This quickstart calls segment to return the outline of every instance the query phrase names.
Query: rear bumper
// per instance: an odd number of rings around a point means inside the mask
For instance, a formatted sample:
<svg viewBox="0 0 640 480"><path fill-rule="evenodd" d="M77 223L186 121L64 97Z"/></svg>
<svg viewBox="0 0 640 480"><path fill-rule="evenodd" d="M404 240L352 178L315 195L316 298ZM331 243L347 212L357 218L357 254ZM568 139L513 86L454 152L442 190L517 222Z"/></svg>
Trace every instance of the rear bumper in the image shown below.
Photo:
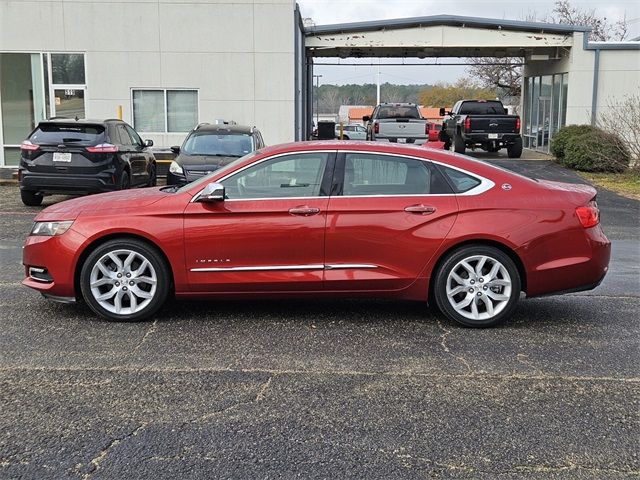
<svg viewBox="0 0 640 480"><path fill-rule="evenodd" d="M428 135L418 136L403 137L399 135L397 136L390 136L377 134L373 140L379 142L404 143L419 145L422 145L428 141Z"/></svg>
<svg viewBox="0 0 640 480"><path fill-rule="evenodd" d="M116 190L119 178L119 176L112 168L96 174L84 175L72 174L36 173L25 170L21 170L20 189L32 191L44 194L81 194L107 192Z"/></svg>
<svg viewBox="0 0 640 480"><path fill-rule="evenodd" d="M495 142L512 143L516 141L520 136L519 134L511 133L495 133L497 136L497 138L489 138L489 133L464 133L464 141L467 143L486 143Z"/></svg>
<svg viewBox="0 0 640 480"><path fill-rule="evenodd" d="M535 266L527 272L527 296L532 297L568 293L595 289L602 282L608 271L611 251L611 244L599 225L598 226L584 230L584 238L570 240L567 246L572 252L567 251L567 255L559 258L549 258L543 263Z"/></svg>

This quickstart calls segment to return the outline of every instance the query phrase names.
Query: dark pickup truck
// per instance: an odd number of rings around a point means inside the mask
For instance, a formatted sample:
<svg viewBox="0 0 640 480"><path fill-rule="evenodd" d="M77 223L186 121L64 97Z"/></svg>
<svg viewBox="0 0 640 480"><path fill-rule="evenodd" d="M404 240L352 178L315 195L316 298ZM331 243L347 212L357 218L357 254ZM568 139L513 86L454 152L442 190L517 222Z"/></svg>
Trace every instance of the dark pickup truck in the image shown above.
<svg viewBox="0 0 640 480"><path fill-rule="evenodd" d="M496 152L502 148L507 148L509 158L519 158L522 153L522 138L520 134L520 118L516 115L509 115L501 102L496 100L461 100L456 103L451 111L447 112L444 108L440 108L440 115L444 117L440 139L444 144L444 149L449 149L453 143L455 153L464 153L467 147L472 148L481 148L489 152Z"/></svg>

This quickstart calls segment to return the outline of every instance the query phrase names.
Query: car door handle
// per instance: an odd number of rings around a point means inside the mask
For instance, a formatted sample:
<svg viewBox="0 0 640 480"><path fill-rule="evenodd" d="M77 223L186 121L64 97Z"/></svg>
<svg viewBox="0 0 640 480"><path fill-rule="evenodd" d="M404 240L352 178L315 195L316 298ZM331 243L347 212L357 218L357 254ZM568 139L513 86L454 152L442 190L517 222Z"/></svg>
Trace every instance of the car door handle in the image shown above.
<svg viewBox="0 0 640 480"><path fill-rule="evenodd" d="M306 216L310 216L318 214L320 211L320 209L315 207L303 206L300 206L289 209L289 213L292 215Z"/></svg>
<svg viewBox="0 0 640 480"><path fill-rule="evenodd" d="M436 211L435 207L420 204L418 205L413 205L405 207L404 210L409 213L413 213L417 214L426 215L432 214Z"/></svg>

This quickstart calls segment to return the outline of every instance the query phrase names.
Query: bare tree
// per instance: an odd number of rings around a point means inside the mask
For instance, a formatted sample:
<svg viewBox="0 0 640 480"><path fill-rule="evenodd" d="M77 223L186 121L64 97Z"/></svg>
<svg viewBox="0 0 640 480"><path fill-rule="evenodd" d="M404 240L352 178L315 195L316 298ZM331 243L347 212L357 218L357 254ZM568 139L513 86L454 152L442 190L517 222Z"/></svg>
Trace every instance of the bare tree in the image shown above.
<svg viewBox="0 0 640 480"><path fill-rule="evenodd" d="M605 17L602 17L597 14L595 9L587 10L583 10L571 4L570 0L557 0L551 16L544 21L550 22L574 25L579 25L591 27L590 39L596 41L604 41L615 40L620 41L626 39L628 35L628 27L626 15L621 19L612 22Z"/></svg>
<svg viewBox="0 0 640 480"><path fill-rule="evenodd" d="M503 58L481 58L473 59L473 64L466 70L471 79L487 89L498 89L502 92L504 96L519 97L521 92L522 67L517 64L522 62L522 59L518 57L507 57Z"/></svg>
<svg viewBox="0 0 640 480"><path fill-rule="evenodd" d="M606 131L618 135L625 145L631 157L631 167L636 170L640 170L640 93L635 93L624 96L622 101L617 101L613 98L607 99L606 109L598 115L597 126Z"/></svg>
<svg viewBox="0 0 640 480"><path fill-rule="evenodd" d="M538 21L536 12L529 12L524 20L575 25L581 25L591 27L590 39L599 41L616 40L624 40L628 34L628 25L626 16L616 21L611 21L604 17L599 16L594 9L584 10L571 4L571 0L556 0L552 13ZM507 57L509 58L483 58L470 60L471 65L467 70L468 74L485 88L501 89L507 96L520 96L521 85L522 67L512 64L519 62L519 58Z"/></svg>
<svg viewBox="0 0 640 480"><path fill-rule="evenodd" d="M381 91L381 102L398 103L404 101L404 94L398 86L389 84L385 84Z"/></svg>

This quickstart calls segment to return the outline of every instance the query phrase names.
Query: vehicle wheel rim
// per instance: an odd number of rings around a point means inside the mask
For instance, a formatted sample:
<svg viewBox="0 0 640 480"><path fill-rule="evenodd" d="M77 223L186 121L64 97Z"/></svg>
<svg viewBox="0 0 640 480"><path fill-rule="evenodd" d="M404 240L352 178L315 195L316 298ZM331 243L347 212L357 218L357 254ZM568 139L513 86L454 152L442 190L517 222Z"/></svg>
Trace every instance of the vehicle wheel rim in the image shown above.
<svg viewBox="0 0 640 480"><path fill-rule="evenodd" d="M459 315L471 320L481 321L490 319L501 313L508 305L512 292L512 283L511 278L505 266L493 257L482 255L476 255L465 258L457 263L449 272L446 283L446 292L449 303Z"/></svg>
<svg viewBox="0 0 640 480"><path fill-rule="evenodd" d="M109 312L118 315L130 315L141 311L153 300L157 287L157 274L151 262L143 255L136 251L125 249L118 249L105 254L93 266L89 279L92 296L100 306Z"/></svg>

